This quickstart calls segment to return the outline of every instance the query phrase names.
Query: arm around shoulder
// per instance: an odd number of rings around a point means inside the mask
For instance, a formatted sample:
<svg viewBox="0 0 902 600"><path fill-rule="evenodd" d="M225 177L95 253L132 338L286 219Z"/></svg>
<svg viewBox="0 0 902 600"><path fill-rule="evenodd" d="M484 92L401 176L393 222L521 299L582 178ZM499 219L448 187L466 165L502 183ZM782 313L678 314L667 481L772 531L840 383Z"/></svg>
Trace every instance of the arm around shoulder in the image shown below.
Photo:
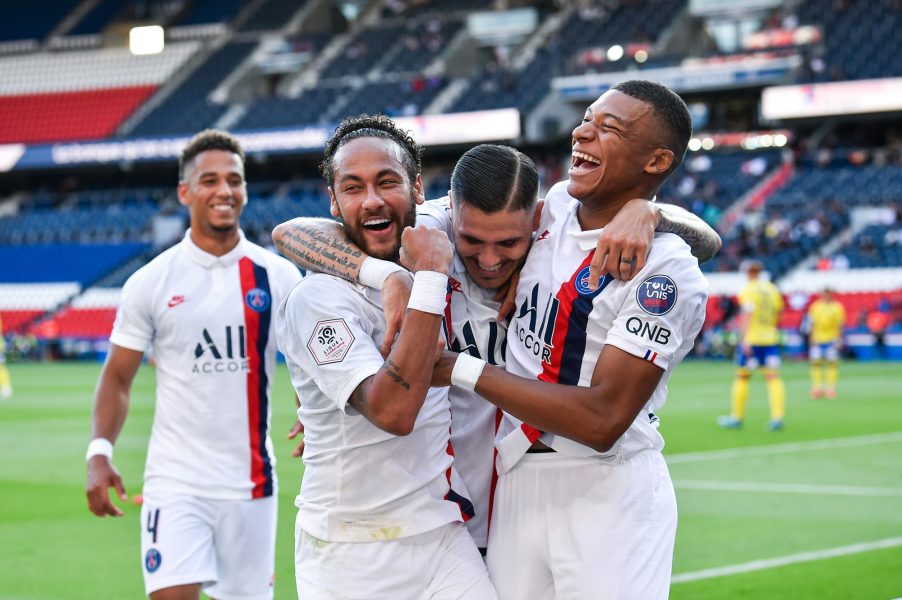
<svg viewBox="0 0 902 600"><path fill-rule="evenodd" d="M673 233L684 239L689 246L693 254L701 264L711 259L721 249L722 241L718 233L700 218L694 214L676 205L661 203L654 203L659 215L659 222L656 230L662 232Z"/></svg>

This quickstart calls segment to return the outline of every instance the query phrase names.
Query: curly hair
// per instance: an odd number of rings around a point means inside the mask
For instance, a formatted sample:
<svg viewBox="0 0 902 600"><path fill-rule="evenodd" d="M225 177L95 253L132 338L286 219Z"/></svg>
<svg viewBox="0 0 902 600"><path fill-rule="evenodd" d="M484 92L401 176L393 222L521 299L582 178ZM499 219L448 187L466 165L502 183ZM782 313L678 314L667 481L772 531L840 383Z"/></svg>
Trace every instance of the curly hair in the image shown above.
<svg viewBox="0 0 902 600"><path fill-rule="evenodd" d="M339 148L353 139L372 137L392 140L400 146L403 152L402 162L407 172L411 182L420 174L422 161L422 149L413 139L409 133L401 129L388 117L384 115L374 115L362 114L355 117L348 117L342 120L325 146L323 160L320 165L320 170L327 185L331 187L334 182L334 170L333 159Z"/></svg>
<svg viewBox="0 0 902 600"><path fill-rule="evenodd" d="M185 175L185 167L200 153L211 150L221 150L237 154L243 163L245 158L244 152L237 138L226 131L211 129L206 129L193 136L181 153L179 164L179 177L183 182Z"/></svg>

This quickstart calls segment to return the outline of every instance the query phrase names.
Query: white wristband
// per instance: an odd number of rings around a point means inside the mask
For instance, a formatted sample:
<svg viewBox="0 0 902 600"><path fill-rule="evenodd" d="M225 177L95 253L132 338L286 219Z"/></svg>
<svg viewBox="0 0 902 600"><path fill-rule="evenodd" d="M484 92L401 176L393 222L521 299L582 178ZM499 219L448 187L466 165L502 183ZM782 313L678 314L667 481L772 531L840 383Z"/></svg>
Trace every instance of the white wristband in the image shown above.
<svg viewBox="0 0 902 600"><path fill-rule="evenodd" d="M487 362L464 353L458 355L451 373L451 382L453 385L473 392Z"/></svg>
<svg viewBox="0 0 902 600"><path fill-rule="evenodd" d="M403 267L393 262L379 259L371 257L367 257L363 262L360 268L358 278L358 282L363 285L372 289L381 290L387 277L393 273L401 271L407 271Z"/></svg>
<svg viewBox="0 0 902 600"><path fill-rule="evenodd" d="M89 444L85 458L88 460L97 455L101 455L111 459L113 454L113 444L108 439L102 438L94 438Z"/></svg>
<svg viewBox="0 0 902 600"><path fill-rule="evenodd" d="M447 294L448 276L442 273L431 271L418 271L415 276L407 308L443 316L447 302L446 298Z"/></svg>

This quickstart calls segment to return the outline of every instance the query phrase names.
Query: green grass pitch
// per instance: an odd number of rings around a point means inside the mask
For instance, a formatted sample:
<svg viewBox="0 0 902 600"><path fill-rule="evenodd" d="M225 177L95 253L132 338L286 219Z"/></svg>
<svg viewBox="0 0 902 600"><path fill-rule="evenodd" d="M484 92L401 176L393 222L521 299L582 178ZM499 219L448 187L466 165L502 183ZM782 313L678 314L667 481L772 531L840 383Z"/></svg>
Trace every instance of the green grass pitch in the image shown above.
<svg viewBox="0 0 902 600"><path fill-rule="evenodd" d="M670 384L670 398L660 417L680 510L671 597L676 600L733 599L892 599L902 597L902 366L898 363L843 363L837 400L808 400L807 366L798 363L784 365L789 404L785 431L766 432L767 402L760 374L753 380L748 417L742 431L719 430L715 417L728 411L732 368L725 362L690 362L679 367ZM100 599L141 598L143 593L138 544L138 506L126 505L124 519L97 519L86 510L84 451L89 438L92 394L101 365L92 363L11 365L15 396L0 406L0 599ZM290 458L292 443L284 438L293 420L293 398L284 366L276 378L273 424L280 483L280 500L276 598L294 598L293 561L294 501L302 471L301 463ZM116 448L115 462L131 495L140 492L144 456L153 412L153 371L144 366L136 380L129 417Z"/></svg>

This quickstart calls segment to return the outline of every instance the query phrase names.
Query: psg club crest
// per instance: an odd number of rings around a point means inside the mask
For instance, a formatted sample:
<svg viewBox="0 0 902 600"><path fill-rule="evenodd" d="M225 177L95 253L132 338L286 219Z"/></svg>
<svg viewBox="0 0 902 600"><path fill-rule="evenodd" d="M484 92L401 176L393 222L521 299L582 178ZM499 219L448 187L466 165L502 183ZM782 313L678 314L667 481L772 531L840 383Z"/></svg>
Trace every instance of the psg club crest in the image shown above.
<svg viewBox="0 0 902 600"><path fill-rule="evenodd" d="M260 313L265 311L269 308L271 303L269 294L266 291L259 288L253 288L246 293L245 300L246 305L254 311Z"/></svg>
<svg viewBox="0 0 902 600"><path fill-rule="evenodd" d="M600 293L612 279L611 275L606 275L599 280L599 286L595 289L591 289L589 285L589 280L590 266L586 266L578 272L574 282L574 286L577 292L581 295L594 297Z"/></svg>
<svg viewBox="0 0 902 600"><path fill-rule="evenodd" d="M161 565L162 559L160 552L154 548L150 548L145 555L145 567L148 573L153 573L158 570Z"/></svg>
<svg viewBox="0 0 902 600"><path fill-rule="evenodd" d="M665 275L653 275L642 282L637 289L636 295L637 303L642 310L650 315L659 316L668 313L673 307L677 299L677 286L671 278Z"/></svg>

